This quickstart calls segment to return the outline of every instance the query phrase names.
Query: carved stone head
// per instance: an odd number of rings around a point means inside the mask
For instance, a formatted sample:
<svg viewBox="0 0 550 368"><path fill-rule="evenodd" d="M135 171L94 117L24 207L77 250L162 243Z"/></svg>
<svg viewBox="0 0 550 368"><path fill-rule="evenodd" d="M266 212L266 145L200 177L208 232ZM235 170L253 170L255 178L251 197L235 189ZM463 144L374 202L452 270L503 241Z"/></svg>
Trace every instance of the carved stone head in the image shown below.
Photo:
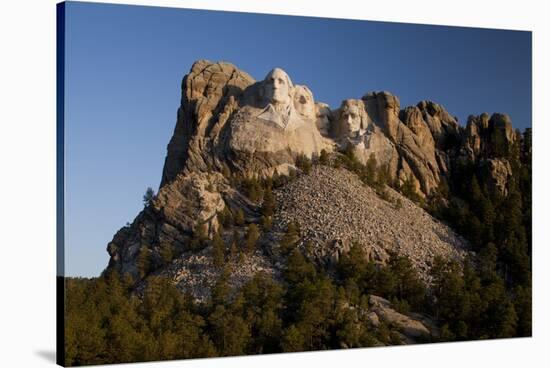
<svg viewBox="0 0 550 368"><path fill-rule="evenodd" d="M278 105L287 106L291 104L293 86L289 76L286 72L279 68L275 68L267 74L264 80L264 96L271 104Z"/></svg>
<svg viewBox="0 0 550 368"><path fill-rule="evenodd" d="M302 116L308 120L315 121L316 114L315 109L315 105L312 93L307 86L297 85L294 87L294 104L295 108Z"/></svg>
<svg viewBox="0 0 550 368"><path fill-rule="evenodd" d="M318 130L324 135L329 135L331 128L331 111L328 105L324 103L315 103L316 117L316 123Z"/></svg>
<svg viewBox="0 0 550 368"><path fill-rule="evenodd" d="M365 109L362 100L353 100L351 99L343 101L340 111L340 115L338 123L339 127L340 136L355 137L360 135L365 132L368 124Z"/></svg>

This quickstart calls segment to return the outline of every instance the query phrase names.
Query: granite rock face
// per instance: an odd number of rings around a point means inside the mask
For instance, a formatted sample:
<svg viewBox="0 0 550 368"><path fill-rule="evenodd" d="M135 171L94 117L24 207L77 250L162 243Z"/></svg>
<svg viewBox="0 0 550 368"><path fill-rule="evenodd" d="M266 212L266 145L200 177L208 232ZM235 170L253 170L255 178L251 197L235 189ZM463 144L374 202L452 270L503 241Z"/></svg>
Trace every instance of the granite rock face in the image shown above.
<svg viewBox="0 0 550 368"><path fill-rule="evenodd" d="M485 113L478 116L469 116L466 127L462 132L460 145L455 157L456 162L469 164L473 165L484 180L489 185L490 189L498 192L503 195L508 195L507 184L512 174L511 164L508 157L512 154L515 149L519 149L521 137L519 132L514 131L511 121L508 115L496 113L491 116Z"/></svg>
<svg viewBox="0 0 550 368"><path fill-rule="evenodd" d="M332 150L332 144L323 138L316 124L317 117L316 108L311 91L306 86L294 86L289 76L280 69L273 69L262 81L257 82L246 73L241 71L231 64L222 62L216 63L201 60L194 64L182 84L182 102L178 112L178 118L173 136L168 146L168 153L165 163L161 186L171 181L180 173L198 171L221 170L225 165L232 170L251 175L259 174L270 175L276 170L288 173L288 166L293 164L298 154L304 154L310 157L323 149Z"/></svg>
<svg viewBox="0 0 550 368"><path fill-rule="evenodd" d="M143 246L151 252L151 260L154 267L162 264L160 252L162 246L168 244L176 251L181 251L185 250L191 236L198 226L203 226L207 234L213 234L218 228L217 213L226 206L224 198L238 197L237 193L225 183L223 176L218 173L198 173L194 172L187 175L179 175L176 179L162 187L150 205L146 207L136 218L133 223L119 230L108 245L108 251L111 258L109 265L124 273L129 273L137 278L138 274L136 259Z"/></svg>
<svg viewBox="0 0 550 368"><path fill-rule="evenodd" d="M437 192L441 182L450 180L457 166L470 165L487 179L487 183L506 196L511 169L505 153L513 149L519 138L512 128L509 117L501 114L471 116L464 128L438 103L423 100L416 105L402 108L397 97L388 92L370 92L359 98L346 99L336 109L315 100L314 94L307 86L294 84L288 74L275 67L260 82L230 63L198 60L182 80L182 95L175 128L169 143L158 194L137 216L133 222L119 230L107 246L111 258L108 267L141 278L138 268L139 255L145 247L149 255L151 272L167 275L183 289L189 288L199 298L205 297L216 273L213 269L210 245L199 251L189 249L190 240L202 228L207 239L219 230L217 213L228 210L234 215L242 210L245 222L238 231L243 232L246 223L259 223L261 203L255 203L242 194L232 181L236 177L264 177L295 172L296 158L303 155L314 159L324 152L351 150L363 164L373 155L379 166L385 166L393 182L400 185L411 179L418 194L428 200ZM244 261L245 265L230 282L239 285L260 270L277 276L282 262L272 250L288 221L298 221L305 230L304 237L316 245L312 256L318 263L331 264L348 251L351 240L360 240L373 261L384 262L391 251L409 257L425 280L429 281L427 271L435 255L459 259L464 256L468 245L450 229L392 189L386 189L391 199L404 203L400 209L379 198L373 190L364 186L351 172L316 166L312 171L278 190L276 194L279 206L274 216L273 230L259 240L263 247ZM178 256L167 265L162 252L167 243Z"/></svg>
<svg viewBox="0 0 550 368"><path fill-rule="evenodd" d="M442 150L446 150L449 144L449 140L456 139L460 134L460 128L457 119L451 116L444 108L444 107L434 102L425 100L418 103L417 107L420 111L422 115L422 119L431 133L436 145L436 148Z"/></svg>
<svg viewBox="0 0 550 368"><path fill-rule="evenodd" d="M508 147L517 140L508 116L501 114L472 116L464 129L441 105L431 101L421 101L415 106L401 108L399 98L386 91L366 93L361 99L347 99L334 111L326 104L315 101L313 93L307 86L295 85L283 70L275 68L262 80L257 82L250 75L231 64L223 62L215 63L201 60L194 63L189 73L182 81L182 99L175 130L169 145L162 178L161 186L171 181L181 172L220 170L224 167L250 175L269 175L276 171L284 173L291 168L297 155L304 154L309 157L319 155L322 150L330 151L351 146L359 159L365 163L373 153L379 165L387 165L392 178L401 184L411 178L421 196L429 196L435 192L441 180L448 177L453 165L458 159L467 160L477 165L492 155L495 145Z"/></svg>
<svg viewBox="0 0 550 368"><path fill-rule="evenodd" d="M439 332L434 321L423 316L414 313L404 314L396 311L388 300L372 294L369 298L370 313L369 318L375 326L380 320L397 327L400 331L399 338L402 344L411 344L428 341L430 338L438 336Z"/></svg>
<svg viewBox="0 0 550 368"><path fill-rule="evenodd" d="M161 187L167 183L175 179L178 174L193 171L206 171L212 163L212 159L203 153L211 151L223 127L234 110L238 107L237 100L244 90L254 83L254 79L246 73L227 63L212 63L204 60L200 60L194 63L189 73L183 78L181 104L177 114L177 120L174 132L167 149L167 155L162 176Z"/></svg>
<svg viewBox="0 0 550 368"><path fill-rule="evenodd" d="M370 92L358 100L345 100L335 113L336 121L333 133L341 148L351 146L356 156L364 163L373 155L379 165L387 165L390 174L393 179L402 184L408 179L412 179L420 195L429 195L438 186L441 176L445 175L446 166L438 161L434 139L430 130L423 118L420 109L416 107L409 107L401 111L399 99L388 92Z"/></svg>

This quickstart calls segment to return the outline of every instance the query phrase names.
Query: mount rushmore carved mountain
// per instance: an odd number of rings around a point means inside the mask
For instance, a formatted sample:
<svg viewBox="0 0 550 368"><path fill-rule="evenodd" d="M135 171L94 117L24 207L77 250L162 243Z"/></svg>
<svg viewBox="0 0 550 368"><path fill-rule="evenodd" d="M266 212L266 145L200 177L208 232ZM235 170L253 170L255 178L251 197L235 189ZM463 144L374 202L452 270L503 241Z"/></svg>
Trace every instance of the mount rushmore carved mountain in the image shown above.
<svg viewBox="0 0 550 368"><path fill-rule="evenodd" d="M451 206L454 175L467 165L483 178L483 185L505 197L512 170L510 161L495 152L504 149L509 150L523 138L513 129L509 116L502 114L471 116L464 127L439 104L428 100L401 109L399 98L388 92L369 92L359 98L345 99L337 109L317 101L309 87L294 84L288 74L276 67L259 82L230 63L198 60L183 79L181 102L173 135L168 145L160 188L133 221L115 234L107 249L111 258L107 269L131 274L138 284L147 282L148 275L167 275L182 291L189 292L199 300L206 298L222 270L215 266L219 243L223 243L222 257L231 265L228 277L231 285L241 285L262 270L278 278L285 262L283 245L290 227L298 229L294 245L315 262L330 270L341 257L349 252L353 244L360 244L370 260L383 265L393 253L408 257L424 281L430 282L429 269L435 257L462 260L471 249L471 244L424 209L435 203ZM385 181L369 180L369 170L375 170ZM249 243L258 244L248 252L240 251ZM235 246L240 257L223 256L232 253Z"/></svg>

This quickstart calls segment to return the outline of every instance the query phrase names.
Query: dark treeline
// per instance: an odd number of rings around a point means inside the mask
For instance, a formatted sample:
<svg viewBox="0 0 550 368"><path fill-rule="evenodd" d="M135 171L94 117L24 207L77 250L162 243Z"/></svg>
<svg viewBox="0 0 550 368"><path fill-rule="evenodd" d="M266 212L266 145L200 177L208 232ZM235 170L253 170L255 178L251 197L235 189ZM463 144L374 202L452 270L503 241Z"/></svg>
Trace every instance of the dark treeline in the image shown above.
<svg viewBox="0 0 550 368"><path fill-rule="evenodd" d="M336 277L330 277L296 248L290 250L282 281L276 281L261 272L234 293L227 284L227 272L223 272L213 289L211 298L205 303L196 303L192 297L181 292L166 278L151 276L141 298L134 293L132 280L112 272L95 279L66 279L66 365L74 365L189 358L330 349L399 344L398 328L384 323L374 328L367 319L368 295L375 294L389 299L397 310L403 313L415 311L433 315L441 324L441 335L428 337L425 342L521 336L530 332L516 311L526 312L529 307L510 297L497 273L495 254L488 252L483 254L477 270L468 262L462 274L457 263L436 260L432 269L434 279L433 292L429 292L417 275L408 259L393 255L386 266L381 267L367 261L360 246L355 244L348 255L342 257L338 264Z"/></svg>
<svg viewBox="0 0 550 368"><path fill-rule="evenodd" d="M469 162L458 162L448 184L443 181L440 192L432 200L428 210L434 215L446 221L471 243L477 256L473 261L481 271L481 284L492 282L495 286L490 291L494 293L503 294L507 296L492 313L499 314L506 314L517 321L517 336L531 336L531 283L532 215L531 211L532 201L531 129L526 129L520 139L510 144L504 144L504 139L498 135L503 133L496 129L491 139L493 149L490 157L509 162L512 173L507 179L505 193L491 187L485 178L483 170ZM468 325L470 329L476 327L477 319L473 318ZM491 262L491 267L484 266L479 257ZM460 336L460 329L457 325L452 332ZM464 267L464 277L466 283L468 267Z"/></svg>
<svg viewBox="0 0 550 368"><path fill-rule="evenodd" d="M175 287L169 280L153 275L151 263L146 252L137 259L141 277L146 279L145 290L137 294L134 280L111 270L94 279L66 279L66 365L79 365L316 350L399 344L399 328L383 322L375 328L368 320L369 294L387 298L396 310L403 313L415 312L430 316L437 323L439 334L425 338L427 342L531 336L531 180L530 131L526 131L521 141L506 149L500 148L494 154L511 162L512 174L504 196L487 187L481 174L472 163L458 165L448 183L444 181L433 197L424 199L417 195L411 179L399 186L389 180L386 168L378 166L373 156L364 166L348 151L333 156L324 152L312 161L300 156L296 165L302 174L296 172L267 179L239 178L226 173L234 185L252 201L261 204L260 224L246 224L243 212L224 211L218 215L223 229L210 241L199 225L189 245L191 252L211 246L214 265L221 273L207 302L198 303ZM367 260L360 245L354 244L349 253L341 257L335 269L330 270L309 261L310 245L300 246L300 227L295 223L290 223L278 246L286 265L281 278L276 280L261 273L237 290L231 290L227 281L231 265L255 250L262 233L270 230L276 204L272 190L299 175L307 174L315 164L343 167L354 172L383 198L391 201L385 185L390 185L449 224L475 247L473 256L460 263L436 258L430 271L433 281L429 287L422 282L408 259L394 254L384 267ZM163 260L168 264L177 254L169 248L163 250Z"/></svg>
<svg viewBox="0 0 550 368"><path fill-rule="evenodd" d="M387 199L384 188L388 185L423 207L434 216L446 222L472 244L475 255L463 265L438 261L433 270L435 278L441 282L454 283L443 288L433 288L433 298L448 298L448 308L425 310L437 318L444 328L442 338L448 340L498 337L499 328L503 336L531 336L531 307L532 191L532 132L528 127L523 134L515 133L522 138L507 145L500 130L494 130L490 139L492 149L488 154L491 158L510 163L511 173L507 178L504 194L490 186L480 163L458 159L449 180L442 180L436 193L428 198L422 198L416 192L411 178L400 184L390 180L385 166L378 167L372 155L365 165L361 164L350 150L345 150L331 165L342 166L356 173L361 180L375 189L381 197ZM492 313L507 317L506 327L493 322L493 333L480 322L484 313Z"/></svg>

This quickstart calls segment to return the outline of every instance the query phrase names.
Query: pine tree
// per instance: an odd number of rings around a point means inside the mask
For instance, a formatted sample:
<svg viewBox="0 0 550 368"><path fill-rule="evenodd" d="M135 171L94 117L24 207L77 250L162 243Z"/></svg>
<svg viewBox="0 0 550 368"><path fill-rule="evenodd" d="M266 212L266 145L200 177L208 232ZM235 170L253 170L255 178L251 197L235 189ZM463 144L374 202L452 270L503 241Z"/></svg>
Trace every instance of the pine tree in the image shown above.
<svg viewBox="0 0 550 368"><path fill-rule="evenodd" d="M202 249L205 245L208 239L207 230L207 225L204 223L200 224L198 224L195 228L192 234L192 237L190 242L190 246L191 250L198 250Z"/></svg>
<svg viewBox="0 0 550 368"><path fill-rule="evenodd" d="M391 181L391 176L388 164L384 164L379 167L378 168L376 176L376 180L375 187L380 190L384 188L386 186L384 185L389 185Z"/></svg>
<svg viewBox="0 0 550 368"><path fill-rule="evenodd" d="M225 263L225 245L221 236L219 232L216 232L216 233L213 238L212 243L212 252L213 262L216 267L219 268L223 267Z"/></svg>
<svg viewBox="0 0 550 368"><path fill-rule="evenodd" d="M247 253L252 254L256 249L258 240L260 237L260 233L257 225L252 223L248 227L245 242L246 249Z"/></svg>
<svg viewBox="0 0 550 368"><path fill-rule="evenodd" d="M340 257L339 261L337 265L337 270L340 277L344 280L353 279L357 284L362 280L364 271L366 270L368 261L365 253L362 246L358 242L353 242L349 252Z"/></svg>
<svg viewBox="0 0 550 368"><path fill-rule="evenodd" d="M288 254L295 248L296 244L299 239L299 227L297 223L293 221L289 223L286 232L280 240L279 245L280 251L284 254Z"/></svg>
<svg viewBox="0 0 550 368"><path fill-rule="evenodd" d="M283 274L286 281L291 285L296 285L301 282L305 280L314 280L317 275L316 269L313 264L309 261L295 248L290 254L287 261L287 265L285 269Z"/></svg>
<svg viewBox="0 0 550 368"><path fill-rule="evenodd" d="M230 256L231 260L236 260L237 255L238 257L239 250L238 252L237 244L235 240L233 240L231 241L230 250Z"/></svg>
<svg viewBox="0 0 550 368"><path fill-rule="evenodd" d="M162 259L165 264L169 264L172 260L173 258L173 254L172 247L170 243L164 243L162 244L161 244L159 252Z"/></svg>
<svg viewBox="0 0 550 368"><path fill-rule="evenodd" d="M218 220L222 225L226 228L232 225L233 223L233 217L230 210L229 210L228 206L224 206L223 210L217 214Z"/></svg>
<svg viewBox="0 0 550 368"><path fill-rule="evenodd" d="M498 335L494 337L505 338L512 337L516 336L516 332L518 317L512 302L508 300L501 307L500 319L498 329Z"/></svg>
<svg viewBox="0 0 550 368"><path fill-rule="evenodd" d="M154 190L150 187L148 187L143 197L143 203L145 207L149 206L152 202L155 196Z"/></svg>
<svg viewBox="0 0 550 368"><path fill-rule="evenodd" d="M248 198L253 202L257 202L261 197L261 189L259 184L256 178L249 178L247 182L247 190Z"/></svg>
<svg viewBox="0 0 550 368"><path fill-rule="evenodd" d="M281 345L283 352L296 352L305 350L305 344L304 337L298 328L294 325L290 325L284 332L283 335Z"/></svg>
<svg viewBox="0 0 550 368"><path fill-rule="evenodd" d="M273 220L271 216L262 216L261 219L261 225L264 231L268 231L271 230Z"/></svg>
<svg viewBox="0 0 550 368"><path fill-rule="evenodd" d="M483 196L478 180L476 175L472 175L470 187L470 201L473 203L480 201Z"/></svg>
<svg viewBox="0 0 550 368"><path fill-rule="evenodd" d="M295 162L296 166L297 167L305 174L309 174L312 166L311 161L305 154L299 154L296 158Z"/></svg>
<svg viewBox="0 0 550 368"><path fill-rule="evenodd" d="M264 192L264 196L262 205L262 209L261 211L264 216L269 217L273 215L275 208L276 205L275 198L271 189L271 187L267 187L265 191Z"/></svg>
<svg viewBox="0 0 550 368"><path fill-rule="evenodd" d="M236 213L234 217L234 219L235 225L240 226L244 225L245 221L244 210L243 212L242 208L239 208Z"/></svg>
<svg viewBox="0 0 550 368"><path fill-rule="evenodd" d="M521 286L517 286L513 289L512 296L513 294L514 308L518 316L517 325L517 332L518 336L528 337L532 335L532 301L531 299L532 295L530 286L525 287Z"/></svg>
<svg viewBox="0 0 550 368"><path fill-rule="evenodd" d="M149 273L151 265L150 253L151 253L150 249L145 245L141 245L137 260L137 266L140 278L143 278Z"/></svg>
<svg viewBox="0 0 550 368"><path fill-rule="evenodd" d="M329 160L329 156L326 150L324 149L322 149L320 153L319 159L319 163L323 165L327 165Z"/></svg>
<svg viewBox="0 0 550 368"><path fill-rule="evenodd" d="M246 348L250 339L250 331L248 326L241 316L234 314L227 310L225 306L217 304L213 312L209 317L209 323L212 328L214 342L221 356L227 356L242 355L246 353Z"/></svg>
<svg viewBox="0 0 550 368"><path fill-rule="evenodd" d="M426 294L426 290L424 285L414 268L409 258L405 257L399 257L394 255L390 258L389 269L395 278L395 285L391 295L397 298L401 301L405 301L413 310L422 310L424 306Z"/></svg>
<svg viewBox="0 0 550 368"><path fill-rule="evenodd" d="M216 282L212 288L211 293L211 301L213 305L225 304L229 297L230 291L230 287L228 283L229 278L231 274L229 268L225 267L222 271Z"/></svg>
<svg viewBox="0 0 550 368"><path fill-rule="evenodd" d="M196 230L197 232L197 236L199 240L202 244L204 242L208 239L207 228L207 224L205 223L201 223L203 224L199 224Z"/></svg>
<svg viewBox="0 0 550 368"><path fill-rule="evenodd" d="M409 174L407 178L404 182L401 188L401 191L403 195L415 202L420 203L422 202L422 198L420 196L417 192L415 184L415 180L412 174Z"/></svg>
<svg viewBox="0 0 550 368"><path fill-rule="evenodd" d="M374 187L376 183L377 165L376 157L375 157L374 153L371 153L367 161L365 170L365 180L368 185Z"/></svg>

